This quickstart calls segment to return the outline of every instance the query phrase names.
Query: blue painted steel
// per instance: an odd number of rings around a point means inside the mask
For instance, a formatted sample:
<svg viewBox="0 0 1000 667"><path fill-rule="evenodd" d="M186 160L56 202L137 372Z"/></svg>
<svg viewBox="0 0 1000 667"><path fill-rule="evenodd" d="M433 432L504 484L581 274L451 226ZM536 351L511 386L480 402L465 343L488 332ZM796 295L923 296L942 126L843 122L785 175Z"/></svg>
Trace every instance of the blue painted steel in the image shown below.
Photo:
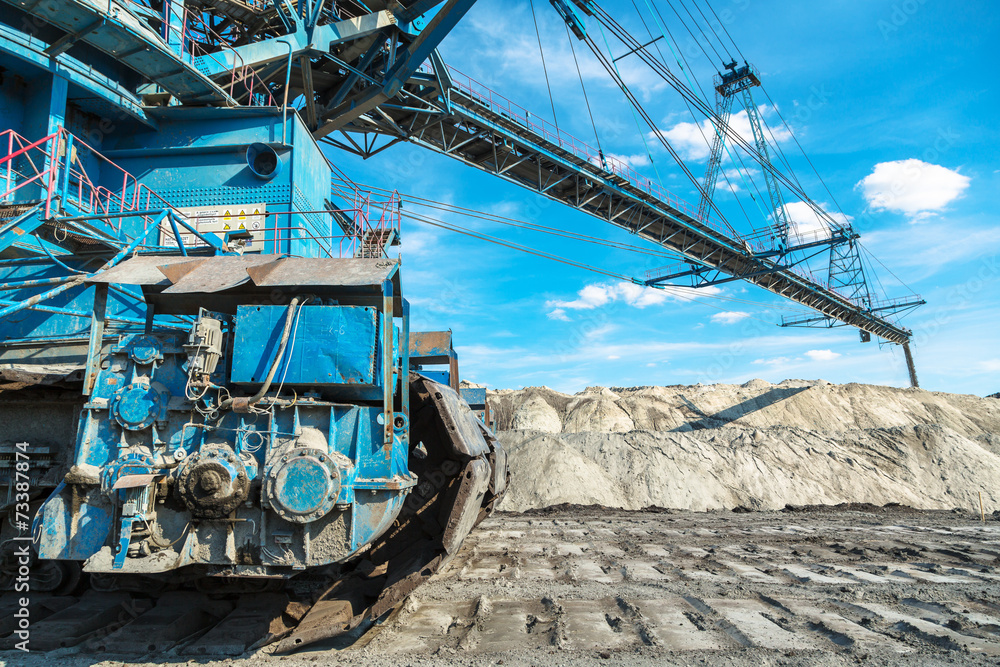
<svg viewBox="0 0 1000 667"><path fill-rule="evenodd" d="M450 372L445 370L421 370L420 374L425 376L434 381L446 386L450 386Z"/></svg>
<svg viewBox="0 0 1000 667"><path fill-rule="evenodd" d="M381 379L377 373L382 346L378 336L378 313L373 307L316 306L302 308L299 313L286 352L279 365L275 377L289 385L321 385L340 384L381 386ZM262 383L277 354L288 308L284 306L240 306L237 310L235 348L241 353L233 360L232 381L239 383Z"/></svg>
<svg viewBox="0 0 1000 667"><path fill-rule="evenodd" d="M189 62L173 52L146 23L126 9L127 5L114 4L114 15L108 14L110 7L72 0L51 0L44 3L34 3L31 13L71 34L79 34L80 40L113 57L123 64L134 69L186 102L199 103L234 103L230 96ZM80 34L80 27L97 26L85 34ZM19 6L17 0L6 0L10 5Z"/></svg>
<svg viewBox="0 0 1000 667"><path fill-rule="evenodd" d="M474 409L482 409L486 404L486 388L468 387L464 387L460 389L460 393L463 399Z"/></svg>
<svg viewBox="0 0 1000 667"><path fill-rule="evenodd" d="M86 283L87 277L135 254L185 255L196 261L227 253L231 230L211 212L261 206L264 246L232 250L312 258L342 255L334 236L346 231L357 241L369 233L358 195L330 194L331 168L311 132L321 100L312 100L310 128L291 107L240 106L243 101L273 105L282 79L300 85L287 65L291 54L307 80L310 62L329 58L331 45L377 36L373 53L391 37L388 78L374 82L378 96L394 94L474 0L430 0L347 20L326 20L338 6L303 0L294 12L280 11L292 32L237 47L193 44L186 32L201 17L178 0L162 3L162 9L111 0L110 13L80 0L52 0L22 12L20 0L0 0L0 251L0 361L29 369L50 363L74 371L67 383L83 378L73 451L58 449L59 479L74 465L72 482L58 486L37 513L40 557L87 561L89 572L153 572L199 565L202 572L231 572L249 564L258 574L289 575L302 568L340 562L356 555L391 525L417 478L408 471L409 405L407 392L409 308L390 282L309 301L304 293L287 348L268 392L252 398L273 360L288 307L256 304L260 294L228 298L220 313L198 313L197 294L167 304L168 273L145 293L139 286ZM293 294L271 294L274 304L285 303ZM24 27L45 21L43 31ZM210 359L215 371L201 372Z"/></svg>

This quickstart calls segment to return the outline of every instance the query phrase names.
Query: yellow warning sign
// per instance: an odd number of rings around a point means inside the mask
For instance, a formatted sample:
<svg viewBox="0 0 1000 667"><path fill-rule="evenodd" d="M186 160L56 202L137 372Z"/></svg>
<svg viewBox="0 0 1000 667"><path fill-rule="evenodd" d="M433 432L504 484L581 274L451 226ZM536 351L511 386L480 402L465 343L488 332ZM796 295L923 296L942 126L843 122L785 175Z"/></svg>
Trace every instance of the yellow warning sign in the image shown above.
<svg viewBox="0 0 1000 667"><path fill-rule="evenodd" d="M265 227L267 203L236 205L208 205L197 207L187 207L177 209L183 220L203 234L214 234L221 238L227 233L235 229L250 231L251 239L246 242L245 252L264 252L269 250L265 238ZM204 246L206 243L188 229L181 229L181 240L185 246L192 247ZM161 226L161 245L176 247L176 241L172 229L167 222ZM234 226L233 221L240 221Z"/></svg>

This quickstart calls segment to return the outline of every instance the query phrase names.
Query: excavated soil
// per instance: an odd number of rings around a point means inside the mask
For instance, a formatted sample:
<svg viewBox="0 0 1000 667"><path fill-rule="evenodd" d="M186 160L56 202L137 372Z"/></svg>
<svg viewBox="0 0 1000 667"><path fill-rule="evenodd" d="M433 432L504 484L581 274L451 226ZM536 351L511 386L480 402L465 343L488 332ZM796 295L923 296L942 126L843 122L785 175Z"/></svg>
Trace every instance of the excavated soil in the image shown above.
<svg viewBox="0 0 1000 667"><path fill-rule="evenodd" d="M521 514L499 513L477 528L451 563L413 594L401 609L364 633L282 657L265 650L230 661L196 660L201 665L241 664L250 667L302 667L331 664L369 667L450 665L534 665L540 667L591 665L815 665L996 665L1000 660L1000 522L961 511L922 511L900 506L801 507L779 512L693 512L661 509L639 512L565 505ZM112 656L67 651L49 656L0 654L12 665L121 666ZM128 664L190 664L188 656L170 652L150 655Z"/></svg>
<svg viewBox="0 0 1000 667"><path fill-rule="evenodd" d="M899 503L923 509L979 508L979 496L990 510L1000 507L1000 403L992 398L853 384L834 385L821 381L787 381L775 385L757 379L742 385L647 387L621 389L591 388L572 397L543 387L490 393L502 440L509 452L514 483L501 510L520 511L562 503L591 504L628 509L659 506L702 511L742 507L755 510L778 509L790 504Z"/></svg>

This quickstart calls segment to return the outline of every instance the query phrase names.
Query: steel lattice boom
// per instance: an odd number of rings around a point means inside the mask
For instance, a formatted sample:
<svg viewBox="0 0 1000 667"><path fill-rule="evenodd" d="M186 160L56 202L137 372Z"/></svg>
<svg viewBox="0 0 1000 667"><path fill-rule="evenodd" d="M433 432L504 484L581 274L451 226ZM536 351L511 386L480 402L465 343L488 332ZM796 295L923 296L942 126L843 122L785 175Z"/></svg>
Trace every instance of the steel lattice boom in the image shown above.
<svg viewBox="0 0 1000 667"><path fill-rule="evenodd" d="M297 114L317 139L368 157L404 140L453 157L636 234L683 257L687 265L644 277L645 284L662 285L681 278L696 287L743 279L818 312L818 317L787 321L785 325L846 324L894 343L907 343L910 332L885 316L893 310L877 310L864 289L864 276L853 256L856 235L849 227L831 228L824 238L803 239L792 236L778 181L765 169L775 231L770 242L717 227L706 214L720 168L726 133L723 123L718 124L703 198L696 211L618 162L445 66L435 48L473 6L476 0L414 0L399 2L340 3L329 0L274 1L250 0L189 0L185 2L110 0L106 8L77 0L49 0L28 7L33 20L44 22L45 38L18 43L25 57L62 59L69 70L80 65L70 55L84 44L134 71L100 92L140 123L154 128L168 108L197 106L279 108L283 117L279 144L286 143L287 115ZM752 67L732 65L718 81L720 118L728 119L733 97L740 94L751 118L757 150L767 161L767 144L749 89L760 82ZM828 283L803 270L802 251L826 247L837 248ZM586 37L586 27L575 8L591 14L597 5L585 0L552 2L578 38ZM22 0L2 0L23 13ZM334 214L335 225L345 216ZM907 308L923 302L909 300Z"/></svg>

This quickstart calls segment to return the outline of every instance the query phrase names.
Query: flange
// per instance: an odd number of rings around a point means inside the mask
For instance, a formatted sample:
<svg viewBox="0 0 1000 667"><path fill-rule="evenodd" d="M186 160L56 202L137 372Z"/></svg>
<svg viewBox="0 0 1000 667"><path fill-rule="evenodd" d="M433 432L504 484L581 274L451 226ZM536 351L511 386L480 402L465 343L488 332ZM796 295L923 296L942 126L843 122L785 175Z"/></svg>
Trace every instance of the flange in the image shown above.
<svg viewBox="0 0 1000 667"><path fill-rule="evenodd" d="M111 411L120 425L126 429L135 431L147 428L156 420L160 412L163 401L160 392L148 385L141 383L133 383L117 391L112 400Z"/></svg>
<svg viewBox="0 0 1000 667"><path fill-rule="evenodd" d="M265 482L265 492L268 502L277 514L287 521L298 523L305 523L317 520L332 510L340 493L341 483L339 471L331 456L318 449L310 447L300 447L286 450L278 455L269 466Z"/></svg>

